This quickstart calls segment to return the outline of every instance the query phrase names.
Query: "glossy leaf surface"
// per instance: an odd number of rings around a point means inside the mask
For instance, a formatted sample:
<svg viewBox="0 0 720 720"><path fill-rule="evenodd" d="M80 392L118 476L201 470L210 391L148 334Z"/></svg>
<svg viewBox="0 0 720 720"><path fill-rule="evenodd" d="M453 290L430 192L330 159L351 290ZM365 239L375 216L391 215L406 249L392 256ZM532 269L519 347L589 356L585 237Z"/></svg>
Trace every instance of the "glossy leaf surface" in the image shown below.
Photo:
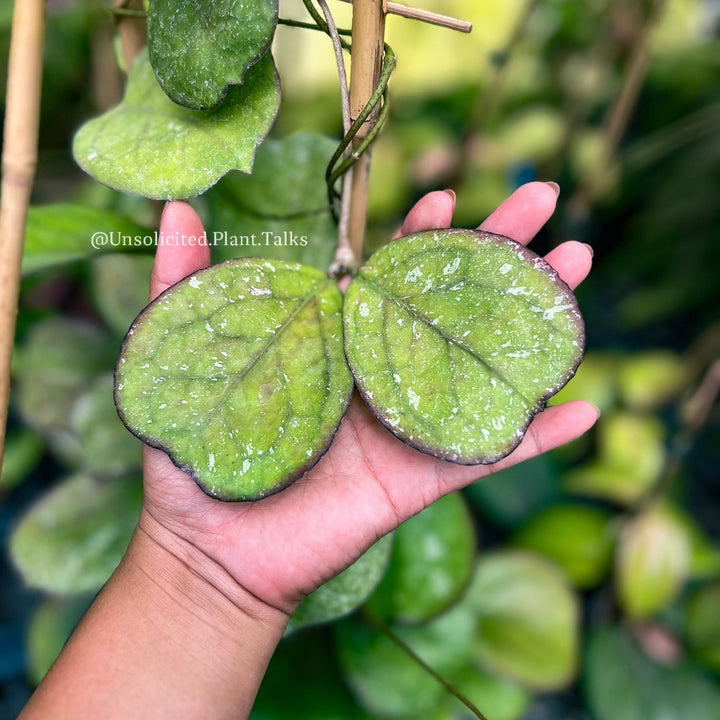
<svg viewBox="0 0 720 720"><path fill-rule="evenodd" d="M337 140L309 133L299 133L278 140L268 139L259 147L252 174L233 172L224 177L207 195L210 208L209 236L212 240L214 257L220 261L237 257L260 256L304 263L326 271L331 264L337 243L337 228L328 207L327 188L324 177L326 167L337 146Z"/></svg>
<svg viewBox="0 0 720 720"><path fill-rule="evenodd" d="M98 590L108 579L125 552L138 519L142 502L142 484L139 478L105 481L82 475L66 480L40 499L24 516L11 538L11 557L30 586L57 593L72 593Z"/></svg>
<svg viewBox="0 0 720 720"><path fill-rule="evenodd" d="M346 292L344 315L346 354L360 391L373 412L388 429L413 447L447 460L465 464L487 463L499 460L518 445L532 417L544 407L544 402L572 376L584 349L584 326L573 294L546 262L523 246L504 237L467 230L437 230L408 236L384 246L362 267Z"/></svg>
<svg viewBox="0 0 720 720"><path fill-rule="evenodd" d="M199 271L168 289L139 316L127 335L116 371L116 404L127 427L141 439L166 451L176 465L190 473L206 493L222 500L260 499L283 488L313 466L330 444L350 398L353 383L342 352L341 297L338 286L318 270L297 264L259 259L239 259Z"/></svg>
<svg viewBox="0 0 720 720"><path fill-rule="evenodd" d="M117 190L159 199L183 199L203 193L231 169L251 172L256 150L273 123L280 100L279 82L272 58L269 54L249 70L244 85L230 89L223 103L211 112L191 110L173 103L165 94L155 78L146 53L141 53L133 63L123 101L107 113L86 123L75 136L73 151L79 165L99 181Z"/></svg>
<svg viewBox="0 0 720 720"><path fill-rule="evenodd" d="M476 540L472 519L462 495L453 493L435 502L419 514L406 521L395 532L396 539L388 570L368 604L369 611L383 618L418 624L439 614L457 600L470 581L474 567Z"/></svg>
<svg viewBox="0 0 720 720"><path fill-rule="evenodd" d="M539 556L519 551L502 551L484 557L479 564L476 576L468 592L468 601L478 613L478 632L476 638L476 657L480 663L495 672L513 679L530 688L545 691L558 689L570 683L576 671L578 648L578 600L557 568Z"/></svg>
<svg viewBox="0 0 720 720"><path fill-rule="evenodd" d="M269 48L276 28L278 16L278 0L197 0L177 3L172 0L152 0L148 12L148 36L149 56L156 75L166 94L179 105L199 110L211 109L223 100L229 84L242 85L247 68L256 63Z"/></svg>
<svg viewBox="0 0 720 720"><path fill-rule="evenodd" d="M392 535L386 535L365 552L357 561L302 600L289 622L287 631L291 632L301 627L329 622L349 614L363 604L376 587L386 569L393 545Z"/></svg>

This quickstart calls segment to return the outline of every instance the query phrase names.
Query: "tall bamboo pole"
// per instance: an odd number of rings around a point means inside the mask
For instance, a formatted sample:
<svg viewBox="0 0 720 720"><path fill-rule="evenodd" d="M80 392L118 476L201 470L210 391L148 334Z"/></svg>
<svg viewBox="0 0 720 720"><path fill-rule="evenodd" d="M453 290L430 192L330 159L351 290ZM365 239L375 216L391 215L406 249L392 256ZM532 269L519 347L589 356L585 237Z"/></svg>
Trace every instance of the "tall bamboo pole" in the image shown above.
<svg viewBox="0 0 720 720"><path fill-rule="evenodd" d="M45 0L15 0L9 58L4 134L0 212L0 467L2 462L9 395L10 378L26 221L37 161L37 152L45 22Z"/></svg>
<svg viewBox="0 0 720 720"><path fill-rule="evenodd" d="M383 0L354 0L353 5L351 70L350 91L350 107L352 120L356 119L369 101L378 82L381 72L384 49L385 11ZM348 226L348 233L351 247L357 262L362 262L367 213L369 177L371 160L371 153L369 149L352 168L352 181ZM376 117L375 111L363 125L355 137L354 146L358 145L367 135Z"/></svg>

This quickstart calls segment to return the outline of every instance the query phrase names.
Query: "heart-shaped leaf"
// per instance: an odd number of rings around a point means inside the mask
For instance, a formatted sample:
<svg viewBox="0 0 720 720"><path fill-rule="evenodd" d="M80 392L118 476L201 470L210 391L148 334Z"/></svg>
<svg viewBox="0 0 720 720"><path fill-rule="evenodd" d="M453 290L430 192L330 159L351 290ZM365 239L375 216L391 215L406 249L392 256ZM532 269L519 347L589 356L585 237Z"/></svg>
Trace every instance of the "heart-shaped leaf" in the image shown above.
<svg viewBox="0 0 720 720"><path fill-rule="evenodd" d="M300 133L278 140L267 139L259 149L251 175L234 172L223 178L207 195L210 212L208 233L216 260L220 261L238 257L259 256L304 263L325 270L331 265L337 243L337 228L328 206L325 170L338 142L316 134Z"/></svg>
<svg viewBox="0 0 720 720"><path fill-rule="evenodd" d="M488 233L465 230L437 230L406 236L383 247L362 267L347 290L344 311L345 345L348 361L362 395L373 412L390 431L415 448L453 462L471 464L496 462L517 446L533 416L543 408L545 400L566 383L579 364L584 347L584 326L573 294L545 261L515 241Z"/></svg>
<svg viewBox="0 0 720 720"><path fill-rule="evenodd" d="M107 481L100 481L88 476L81 475L66 480L40 499L24 516L11 538L10 553L13 560L30 586L58 593L71 593L97 590L107 581L125 552L138 519L142 502L142 484L138 478Z"/></svg>
<svg viewBox="0 0 720 720"><path fill-rule="evenodd" d="M368 603L368 610L379 617L411 623L419 623L438 615L457 600L470 581L474 568L476 541L472 518L461 494L452 493L433 503L422 512L403 523L395 532L396 541L387 572Z"/></svg>
<svg viewBox="0 0 720 720"><path fill-rule="evenodd" d="M183 199L202 193L232 169L251 172L256 150L273 123L280 101L279 81L272 58L269 53L248 71L243 86L230 88L224 102L212 112L202 112L182 107L169 100L155 78L146 51L136 58L132 67L123 101L115 108L85 124L75 136L73 151L77 162L87 172L101 182L117 190L159 199Z"/></svg>
<svg viewBox="0 0 720 720"><path fill-rule="evenodd" d="M251 258L230 261L195 273L162 293L136 320L127 335L116 370L116 404L126 426L146 443L165 450L177 466L189 472L208 495L225 500L259 499L280 490L309 469L327 449L349 401L353 383L343 355L341 315L342 296L336 284L319 270L292 263Z"/></svg>
<svg viewBox="0 0 720 720"><path fill-rule="evenodd" d="M575 673L578 649L578 600L557 568L540 557L528 553L513 551L502 551L484 557L479 564L476 576L468 592L467 598L478 614L478 631L476 639L477 660L484 666L500 674L513 679L530 688L540 690L556 690L570 683Z"/></svg>
<svg viewBox="0 0 720 720"><path fill-rule="evenodd" d="M258 61L270 47L278 20L278 0L197 0L179 3L172 0L152 0L148 10L148 35L149 57L158 79L166 94L179 105L199 110L210 109L222 101L230 84L241 85L247 69Z"/></svg>
<svg viewBox="0 0 720 720"><path fill-rule="evenodd" d="M328 622L349 614L363 604L376 587L386 569L393 545L392 535L386 535L365 552L358 560L338 575L330 580L308 596L301 602L289 622L286 633L292 632L302 627Z"/></svg>

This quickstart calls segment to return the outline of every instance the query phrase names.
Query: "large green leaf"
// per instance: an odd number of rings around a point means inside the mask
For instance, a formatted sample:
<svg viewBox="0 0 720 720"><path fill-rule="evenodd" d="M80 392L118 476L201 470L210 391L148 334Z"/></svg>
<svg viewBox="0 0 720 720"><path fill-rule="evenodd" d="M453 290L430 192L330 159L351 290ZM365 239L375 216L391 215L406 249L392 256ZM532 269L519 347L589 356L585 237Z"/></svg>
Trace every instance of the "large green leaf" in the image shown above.
<svg viewBox="0 0 720 720"><path fill-rule="evenodd" d="M716 720L720 715L720 689L690 665L684 664L673 667L660 666L650 661L626 632L617 627L601 627L591 633L584 671L587 698L594 720L696 720Z"/></svg>
<svg viewBox="0 0 720 720"><path fill-rule="evenodd" d="M475 647L478 661L488 668L531 688L545 691L558 689L570 683L577 671L579 603L562 574L550 563L538 556L518 551L501 551L484 557L479 564L476 576L468 592L468 601L478 613L478 630Z"/></svg>
<svg viewBox="0 0 720 720"><path fill-rule="evenodd" d="M370 712L385 717L417 717L432 710L441 702L445 689L388 636L359 618L353 616L337 625L337 639L340 661L349 685L362 705ZM394 627L392 631L426 663L444 678L450 679L467 665L470 657L475 623L472 612L466 605L459 605L426 625L418 627Z"/></svg>
<svg viewBox="0 0 720 720"><path fill-rule="evenodd" d="M96 256L100 253L116 251L129 252L140 250L151 251L154 247L154 234L126 217L110 211L66 203L32 207L29 211L22 264L22 274L36 273L54 266ZM147 237L148 244L144 244Z"/></svg>
<svg viewBox="0 0 720 720"><path fill-rule="evenodd" d="M168 96L181 105L199 110L212 108L222 101L230 84L242 84L247 69L258 61L270 47L278 20L278 0L197 0L179 3L172 0L152 0L148 12L148 43L150 60L161 85Z"/></svg>
<svg viewBox="0 0 720 720"><path fill-rule="evenodd" d="M514 545L544 555L556 562L563 568L576 586L580 588L590 588L602 581L610 570L615 539L610 513L595 507L576 504L565 504L547 509L535 517L515 535Z"/></svg>
<svg viewBox="0 0 720 720"><path fill-rule="evenodd" d="M145 51L136 58L130 73L124 99L118 106L101 116L86 123L75 136L73 151L79 165L99 181L115 189L159 199L182 199L202 193L217 182L219 178L232 169L251 172L256 150L273 123L280 100L279 80L270 53L249 70L243 85L229 89L224 102L212 112L195 111L176 105L164 94L154 75Z"/></svg>
<svg viewBox="0 0 720 720"><path fill-rule="evenodd" d="M379 540L354 563L308 596L301 602L289 622L287 632L292 632L301 627L329 622L352 612L364 603L377 585L386 569L393 545L392 535L387 535Z"/></svg>
<svg viewBox="0 0 720 720"><path fill-rule="evenodd" d="M207 197L210 207L209 235L216 260L255 255L305 263L326 271L331 264L337 243L337 228L328 207L325 169L337 145L336 140L308 133L300 133L278 140L267 139L258 150L252 174L230 173L209 192Z"/></svg>
<svg viewBox="0 0 720 720"><path fill-rule="evenodd" d="M533 416L544 408L544 402L574 374L584 348L584 325L572 293L547 263L523 246L504 237L467 230L437 230L408 236L384 246L361 268L346 292L344 316L346 354L360 391L375 415L388 429L410 445L441 458L464 464L491 463L508 454L520 441Z"/></svg>
<svg viewBox="0 0 720 720"><path fill-rule="evenodd" d="M10 552L13 560L30 586L57 593L72 593L97 590L105 583L124 554L139 516L142 499L142 484L138 478L107 481L100 481L89 476L80 475L64 481L38 501L24 516L11 538Z"/></svg>
<svg viewBox="0 0 720 720"><path fill-rule="evenodd" d="M140 315L129 331L116 370L116 404L127 427L140 438L166 451L177 465L190 473L207 494L225 500L260 499L283 488L315 464L329 446L350 398L353 382L343 356L341 314L342 297L336 284L315 268L275 260L239 259L201 270L167 290Z"/></svg>
<svg viewBox="0 0 720 720"><path fill-rule="evenodd" d="M472 519L464 500L458 492L444 497L407 521L397 529L395 545L388 570L368 604L368 611L383 618L412 623L422 622L440 613L457 600L470 581L474 567L476 540Z"/></svg>
<svg viewBox="0 0 720 720"><path fill-rule="evenodd" d="M60 597L49 597L35 610L28 628L26 649L28 669L31 681L35 684L39 684L62 650L66 642L92 601L92 595L82 595L78 596Z"/></svg>

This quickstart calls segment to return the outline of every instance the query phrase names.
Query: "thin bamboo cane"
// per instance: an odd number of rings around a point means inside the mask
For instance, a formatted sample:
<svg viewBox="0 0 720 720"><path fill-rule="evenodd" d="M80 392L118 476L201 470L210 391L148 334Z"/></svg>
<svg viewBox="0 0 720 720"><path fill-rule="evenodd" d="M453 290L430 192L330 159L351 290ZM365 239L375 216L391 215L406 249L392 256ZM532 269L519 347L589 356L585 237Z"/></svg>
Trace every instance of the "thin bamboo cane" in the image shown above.
<svg viewBox="0 0 720 720"><path fill-rule="evenodd" d="M384 48L385 14L383 0L355 0L353 4L351 73L350 92L350 107L353 120L358 117L370 99L380 78ZM352 181L348 226L348 234L352 251L357 262L362 263L367 214L369 178L371 159L371 153L369 149L358 161L352 169ZM374 111L358 132L352 146L357 147L367 135L377 116Z"/></svg>
<svg viewBox="0 0 720 720"><path fill-rule="evenodd" d="M2 160L2 175L0 213L0 467L2 462L10 384L10 378L26 221L36 167L45 23L45 0L15 0L9 58Z"/></svg>

